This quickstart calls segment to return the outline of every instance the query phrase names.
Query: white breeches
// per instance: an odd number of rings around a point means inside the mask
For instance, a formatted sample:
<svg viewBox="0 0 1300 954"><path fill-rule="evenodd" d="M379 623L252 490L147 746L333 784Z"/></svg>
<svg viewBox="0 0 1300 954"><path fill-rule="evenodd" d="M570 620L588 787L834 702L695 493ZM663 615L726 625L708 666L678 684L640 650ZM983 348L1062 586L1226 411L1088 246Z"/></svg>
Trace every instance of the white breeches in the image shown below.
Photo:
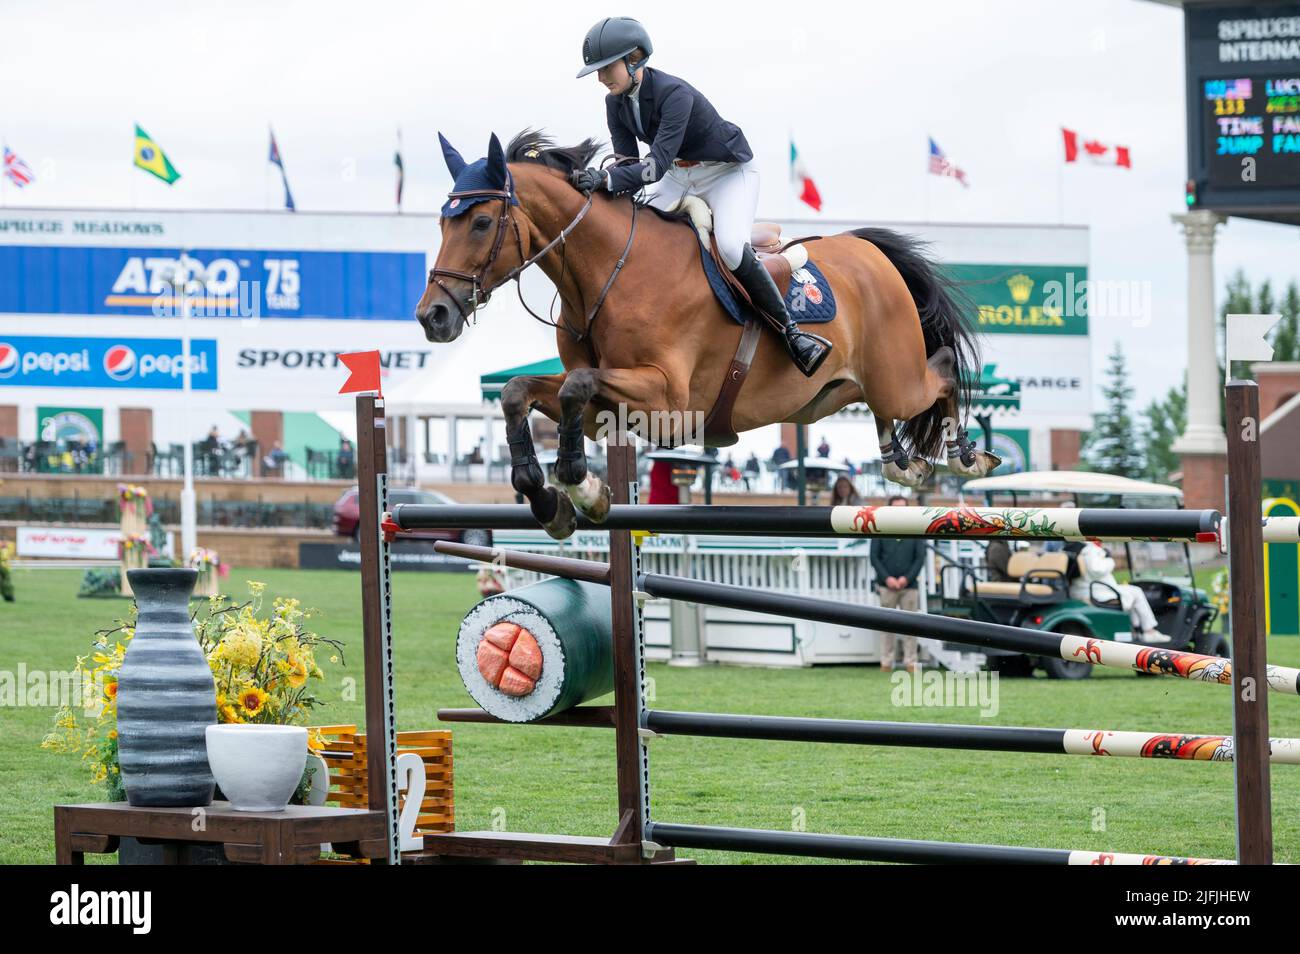
<svg viewBox="0 0 1300 954"><path fill-rule="evenodd" d="M744 246L749 240L756 213L759 189L759 174L752 160L744 163L705 162L689 167L672 166L661 179L646 186L643 193L647 202L657 208L668 210L686 195L698 196L707 204L712 212L714 233L721 258L732 271L740 264Z"/></svg>
<svg viewBox="0 0 1300 954"><path fill-rule="evenodd" d="M1132 621L1137 628L1143 631L1151 630L1156 628L1156 620L1142 589L1136 586L1125 584L1120 584L1116 586L1120 596L1122 606L1129 614Z"/></svg>

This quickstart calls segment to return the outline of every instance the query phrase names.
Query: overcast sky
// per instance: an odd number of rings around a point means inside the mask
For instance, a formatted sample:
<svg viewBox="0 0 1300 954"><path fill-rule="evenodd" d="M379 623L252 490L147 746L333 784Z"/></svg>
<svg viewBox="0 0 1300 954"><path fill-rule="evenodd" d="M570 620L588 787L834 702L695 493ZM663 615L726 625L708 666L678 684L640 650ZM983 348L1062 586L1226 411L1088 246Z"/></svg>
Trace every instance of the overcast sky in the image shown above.
<svg viewBox="0 0 1300 954"><path fill-rule="evenodd" d="M278 180L266 161L268 124L273 123L300 210L391 210L396 129L403 128L410 210L435 211L449 183L436 143L439 128L468 156L482 155L490 130L505 138L527 125L542 125L565 143L604 132L603 90L592 77L576 80L582 36L596 18L619 13L641 17L656 42L653 64L687 79L744 129L763 171L760 217L794 215L787 177L787 136L792 133L824 196L826 217L855 220L1068 223L1090 225L1092 277L1152 283L1153 321L1143 329L1127 321L1093 321L1095 380L1117 335L1126 338L1141 401L1178 382L1185 364L1185 255L1179 232L1168 217L1182 208L1185 158L1181 11L1141 0L935 0L931 2L661 4L621 7L585 2L542 3L248 2L141 4L6 0L0 50L6 81L0 101L0 136L35 168L40 182L20 195L8 187L5 204L142 208L275 208L280 201ZM1218 285L1236 266L1280 284L1297 274L1297 230L1234 219L1220 235ZM1062 125L1132 149L1133 170L1062 166ZM184 177L170 188L131 168L133 123L138 122L160 143ZM926 135L932 135L969 175L970 189L926 174Z"/></svg>

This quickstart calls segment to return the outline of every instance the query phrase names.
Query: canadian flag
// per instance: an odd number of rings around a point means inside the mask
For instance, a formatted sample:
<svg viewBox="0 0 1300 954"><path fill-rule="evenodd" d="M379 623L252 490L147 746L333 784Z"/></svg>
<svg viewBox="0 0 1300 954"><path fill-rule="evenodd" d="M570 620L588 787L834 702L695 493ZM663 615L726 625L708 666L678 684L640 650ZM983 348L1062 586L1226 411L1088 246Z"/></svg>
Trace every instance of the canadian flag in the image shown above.
<svg viewBox="0 0 1300 954"><path fill-rule="evenodd" d="M1077 161L1081 154L1096 164L1131 168L1130 149L1126 146L1108 145L1097 140L1085 138L1073 130L1062 128L1065 150L1065 162L1070 163Z"/></svg>

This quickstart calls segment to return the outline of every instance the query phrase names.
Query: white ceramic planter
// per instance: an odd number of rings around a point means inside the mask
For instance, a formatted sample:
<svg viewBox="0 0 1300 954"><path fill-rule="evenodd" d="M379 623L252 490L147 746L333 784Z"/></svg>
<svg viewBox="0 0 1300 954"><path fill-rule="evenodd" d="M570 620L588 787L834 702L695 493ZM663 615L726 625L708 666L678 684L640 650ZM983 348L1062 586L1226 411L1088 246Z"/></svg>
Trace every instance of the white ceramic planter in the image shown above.
<svg viewBox="0 0 1300 954"><path fill-rule="evenodd" d="M255 724L223 724L207 726L206 733L208 761L217 784L235 810L251 812L281 811L286 807L303 775L307 754L307 731L305 727Z"/></svg>

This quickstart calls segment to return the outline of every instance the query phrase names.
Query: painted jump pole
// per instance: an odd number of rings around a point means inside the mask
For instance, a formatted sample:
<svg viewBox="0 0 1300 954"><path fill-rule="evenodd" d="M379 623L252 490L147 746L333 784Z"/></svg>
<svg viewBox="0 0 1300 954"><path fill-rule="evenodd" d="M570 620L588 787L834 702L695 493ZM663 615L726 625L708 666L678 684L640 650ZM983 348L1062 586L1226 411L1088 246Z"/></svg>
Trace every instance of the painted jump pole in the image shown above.
<svg viewBox="0 0 1300 954"><path fill-rule="evenodd" d="M981 621L952 618L739 587L660 574L641 574L636 587L650 596L897 633L1086 663L1227 685L1232 682L1232 661L1226 658L1087 637L1047 632ZM493 548L439 541L434 548L449 555L563 575L574 563L585 564L585 572L596 578L604 564ZM1300 669L1269 665L1261 682L1274 691L1300 696Z"/></svg>
<svg viewBox="0 0 1300 954"><path fill-rule="evenodd" d="M614 504L605 522L596 525L579 514L578 529L601 531L631 530L708 535L923 537L932 539L1010 537L1027 540L1130 540L1218 542L1221 517L1216 510L1122 510L1055 508L904 507L866 506L808 507L664 505L638 506ZM389 532L449 528L506 530L539 529L527 505L432 505L402 504L395 507L384 528Z"/></svg>
<svg viewBox="0 0 1300 954"><path fill-rule="evenodd" d="M1069 729L851 720L659 710L648 710L642 727L656 734L769 741L783 741L876 746L1125 758L1165 759L1178 761L1232 763L1235 754L1231 736L1094 729ZM609 708L601 706L579 706L543 721L518 724L606 728L613 726ZM1270 738L1270 763L1300 765L1300 738ZM502 721L481 709L439 709L437 716L443 722L498 723Z"/></svg>

